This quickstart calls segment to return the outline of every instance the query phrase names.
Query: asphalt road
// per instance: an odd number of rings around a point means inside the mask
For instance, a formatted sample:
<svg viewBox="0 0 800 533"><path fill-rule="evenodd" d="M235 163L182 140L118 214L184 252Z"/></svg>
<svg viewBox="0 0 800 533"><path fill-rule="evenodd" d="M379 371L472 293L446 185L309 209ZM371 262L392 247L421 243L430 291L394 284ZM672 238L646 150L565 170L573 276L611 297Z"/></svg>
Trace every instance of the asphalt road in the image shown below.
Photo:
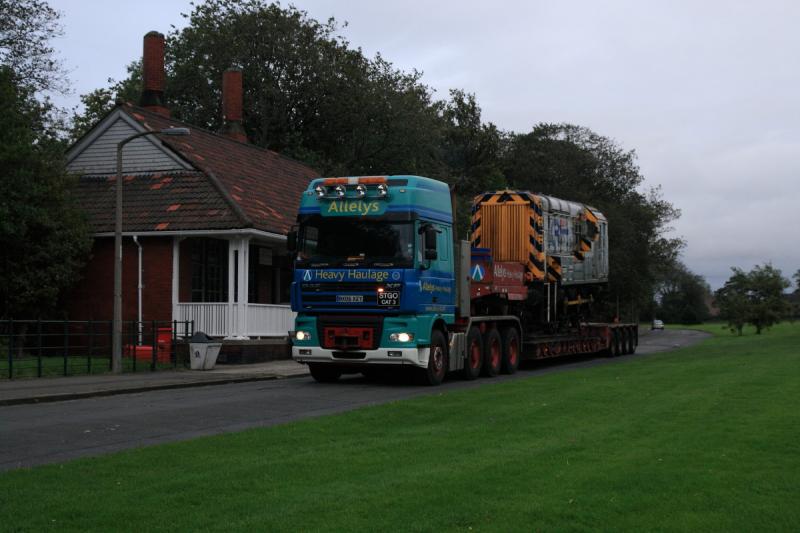
<svg viewBox="0 0 800 533"><path fill-rule="evenodd" d="M125 449L283 423L446 390L461 389L601 364L617 364L632 358L694 344L708 335L701 332L669 329L664 331L642 331L637 354L618 358L574 358L528 364L513 375L467 382L452 378L436 389L399 382L370 382L358 376L345 377L337 384L317 384L310 377L148 392L61 402L0 407L0 471L108 453Z"/></svg>

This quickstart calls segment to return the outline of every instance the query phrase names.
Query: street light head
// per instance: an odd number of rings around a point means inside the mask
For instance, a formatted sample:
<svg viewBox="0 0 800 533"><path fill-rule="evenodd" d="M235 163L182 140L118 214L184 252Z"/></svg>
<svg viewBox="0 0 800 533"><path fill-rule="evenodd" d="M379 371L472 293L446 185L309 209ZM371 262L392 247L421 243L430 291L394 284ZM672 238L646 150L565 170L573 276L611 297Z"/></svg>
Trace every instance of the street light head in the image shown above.
<svg viewBox="0 0 800 533"><path fill-rule="evenodd" d="M190 135L190 128L169 128L161 130L158 133L171 136L183 136Z"/></svg>

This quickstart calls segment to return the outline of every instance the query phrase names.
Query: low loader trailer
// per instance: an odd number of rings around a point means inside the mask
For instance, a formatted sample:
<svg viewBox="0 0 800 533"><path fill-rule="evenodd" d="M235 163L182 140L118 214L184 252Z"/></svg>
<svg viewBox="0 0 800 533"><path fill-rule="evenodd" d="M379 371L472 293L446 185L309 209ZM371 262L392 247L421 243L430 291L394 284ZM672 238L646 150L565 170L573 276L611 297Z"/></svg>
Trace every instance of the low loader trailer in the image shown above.
<svg viewBox="0 0 800 533"><path fill-rule="evenodd" d="M449 373L467 379L516 372L521 360L580 354L624 355L635 352L638 341L638 324L589 321L596 294L608 281L607 220L593 207L525 191L502 190L478 195L473 202L470 240L459 240L454 223L454 198L447 184L420 176L372 176L314 179L302 196L296 227L290 232L287 245L295 255L291 296L292 308L297 314L292 339L292 358L308 365L313 378L321 382L335 381L344 373L387 371L399 367L413 367L424 384L439 385Z"/></svg>

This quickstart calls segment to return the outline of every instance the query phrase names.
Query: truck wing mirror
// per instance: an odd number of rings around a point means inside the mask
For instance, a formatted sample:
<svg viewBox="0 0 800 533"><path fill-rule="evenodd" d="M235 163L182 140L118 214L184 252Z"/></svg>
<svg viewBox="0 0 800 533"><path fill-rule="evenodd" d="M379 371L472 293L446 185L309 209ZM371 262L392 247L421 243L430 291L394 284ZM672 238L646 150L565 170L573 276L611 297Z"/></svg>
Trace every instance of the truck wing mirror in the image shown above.
<svg viewBox="0 0 800 533"><path fill-rule="evenodd" d="M297 249L297 230L294 228L292 228L287 235L287 242L286 246L288 251L294 253Z"/></svg>
<svg viewBox="0 0 800 533"><path fill-rule="evenodd" d="M424 228L424 256L426 260L434 260L438 258L437 247L437 235L440 231L432 225L426 225Z"/></svg>

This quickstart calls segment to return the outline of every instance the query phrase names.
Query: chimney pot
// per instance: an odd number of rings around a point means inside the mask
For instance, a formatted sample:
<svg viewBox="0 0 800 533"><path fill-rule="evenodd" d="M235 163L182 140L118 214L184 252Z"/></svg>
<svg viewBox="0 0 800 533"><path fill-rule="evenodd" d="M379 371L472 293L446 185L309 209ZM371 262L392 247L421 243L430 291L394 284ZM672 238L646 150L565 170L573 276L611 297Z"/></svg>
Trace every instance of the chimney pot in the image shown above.
<svg viewBox="0 0 800 533"><path fill-rule="evenodd" d="M242 73L240 69L234 68L229 68L223 73L222 92L222 100L223 122L222 133L227 136L235 140L242 142L247 142L246 134L242 125L243 111L243 102Z"/></svg>
<svg viewBox="0 0 800 533"><path fill-rule="evenodd" d="M143 38L143 56L142 60L143 70L143 89L140 101L140 106L169 117L169 111L166 106L164 94L165 88L165 74L164 61L165 39L164 35L156 31L150 31Z"/></svg>

